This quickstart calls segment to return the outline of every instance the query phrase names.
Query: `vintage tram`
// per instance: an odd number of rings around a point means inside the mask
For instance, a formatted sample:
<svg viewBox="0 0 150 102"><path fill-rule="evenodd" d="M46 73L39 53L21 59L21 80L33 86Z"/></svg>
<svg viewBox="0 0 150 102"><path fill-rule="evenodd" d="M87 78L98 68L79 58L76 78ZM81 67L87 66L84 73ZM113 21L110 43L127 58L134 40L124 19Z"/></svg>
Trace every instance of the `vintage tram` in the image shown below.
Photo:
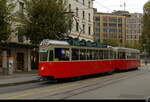
<svg viewBox="0 0 150 102"><path fill-rule="evenodd" d="M77 46L71 46L68 42L64 41L45 40L41 43L39 53L39 70L38 74L42 77L48 79L57 79L72 78L77 77L103 73L108 72L113 72L116 70L125 70L134 69L140 67L140 62L139 55L140 51L135 49L124 48L116 47L107 47L103 48L97 47Z"/></svg>

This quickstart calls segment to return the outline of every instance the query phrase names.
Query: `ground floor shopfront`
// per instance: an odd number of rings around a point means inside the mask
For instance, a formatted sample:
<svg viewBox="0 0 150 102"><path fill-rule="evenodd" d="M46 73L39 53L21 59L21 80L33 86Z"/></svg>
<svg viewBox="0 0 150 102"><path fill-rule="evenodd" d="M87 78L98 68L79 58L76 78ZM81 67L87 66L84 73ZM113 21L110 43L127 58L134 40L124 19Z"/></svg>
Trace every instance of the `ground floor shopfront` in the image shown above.
<svg viewBox="0 0 150 102"><path fill-rule="evenodd" d="M37 55L36 57L32 55L33 51L35 48L35 46L28 45L15 43L0 43L0 74L5 74L7 75L12 74L16 72L27 72L32 71L32 67L33 63L35 65L36 64L38 59L37 60Z"/></svg>

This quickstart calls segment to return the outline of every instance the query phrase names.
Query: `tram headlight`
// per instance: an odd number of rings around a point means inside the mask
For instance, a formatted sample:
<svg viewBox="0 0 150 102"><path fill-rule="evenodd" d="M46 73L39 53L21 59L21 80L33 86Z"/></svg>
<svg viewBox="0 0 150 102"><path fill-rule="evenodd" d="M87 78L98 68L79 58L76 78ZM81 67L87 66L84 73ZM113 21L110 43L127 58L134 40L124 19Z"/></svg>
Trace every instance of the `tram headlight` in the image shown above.
<svg viewBox="0 0 150 102"><path fill-rule="evenodd" d="M41 67L41 71L44 71L45 68L43 67Z"/></svg>

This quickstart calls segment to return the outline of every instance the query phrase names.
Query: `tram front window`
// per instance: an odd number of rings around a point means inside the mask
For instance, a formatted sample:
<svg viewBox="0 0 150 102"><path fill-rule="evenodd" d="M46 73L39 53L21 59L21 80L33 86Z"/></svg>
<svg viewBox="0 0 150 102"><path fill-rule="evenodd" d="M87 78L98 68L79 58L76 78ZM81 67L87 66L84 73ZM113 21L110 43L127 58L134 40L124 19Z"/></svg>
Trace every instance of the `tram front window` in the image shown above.
<svg viewBox="0 0 150 102"><path fill-rule="evenodd" d="M40 61L47 61L48 53L49 52L39 52L39 57Z"/></svg>

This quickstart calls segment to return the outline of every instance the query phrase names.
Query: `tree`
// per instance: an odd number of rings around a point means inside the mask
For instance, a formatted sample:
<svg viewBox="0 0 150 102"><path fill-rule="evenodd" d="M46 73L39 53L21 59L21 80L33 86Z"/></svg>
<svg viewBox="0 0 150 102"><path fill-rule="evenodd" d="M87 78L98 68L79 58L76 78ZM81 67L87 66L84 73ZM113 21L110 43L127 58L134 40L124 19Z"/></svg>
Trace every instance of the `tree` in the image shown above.
<svg viewBox="0 0 150 102"><path fill-rule="evenodd" d="M66 2L65 0L44 0L44 3L43 0L23 0L24 4L25 2L25 7L24 12L23 14L19 14L19 18L21 18L17 20L22 24L18 26L18 34L23 36L24 35L30 40L32 44L38 44L44 39L54 39L58 40L63 38L68 35L68 31L71 29L70 27L72 23L71 16L72 15L71 13L67 13Z"/></svg>
<svg viewBox="0 0 150 102"><path fill-rule="evenodd" d="M142 35L140 39L140 41L142 48L149 52L150 52L150 45L149 47L150 43L150 1L148 1L144 6L144 10L143 23L143 30Z"/></svg>
<svg viewBox="0 0 150 102"><path fill-rule="evenodd" d="M119 46L118 41L117 41L114 39L105 39L103 43L114 47Z"/></svg>
<svg viewBox="0 0 150 102"><path fill-rule="evenodd" d="M133 44L126 42L125 45L126 48L130 48L142 50L141 49L140 43L135 43Z"/></svg>
<svg viewBox="0 0 150 102"><path fill-rule="evenodd" d="M2 41L6 41L9 37L11 35L12 29L11 31L11 26L13 19L12 13L10 12L12 12L14 7L15 7L13 3L12 2L10 3L6 0L0 0L0 43Z"/></svg>

